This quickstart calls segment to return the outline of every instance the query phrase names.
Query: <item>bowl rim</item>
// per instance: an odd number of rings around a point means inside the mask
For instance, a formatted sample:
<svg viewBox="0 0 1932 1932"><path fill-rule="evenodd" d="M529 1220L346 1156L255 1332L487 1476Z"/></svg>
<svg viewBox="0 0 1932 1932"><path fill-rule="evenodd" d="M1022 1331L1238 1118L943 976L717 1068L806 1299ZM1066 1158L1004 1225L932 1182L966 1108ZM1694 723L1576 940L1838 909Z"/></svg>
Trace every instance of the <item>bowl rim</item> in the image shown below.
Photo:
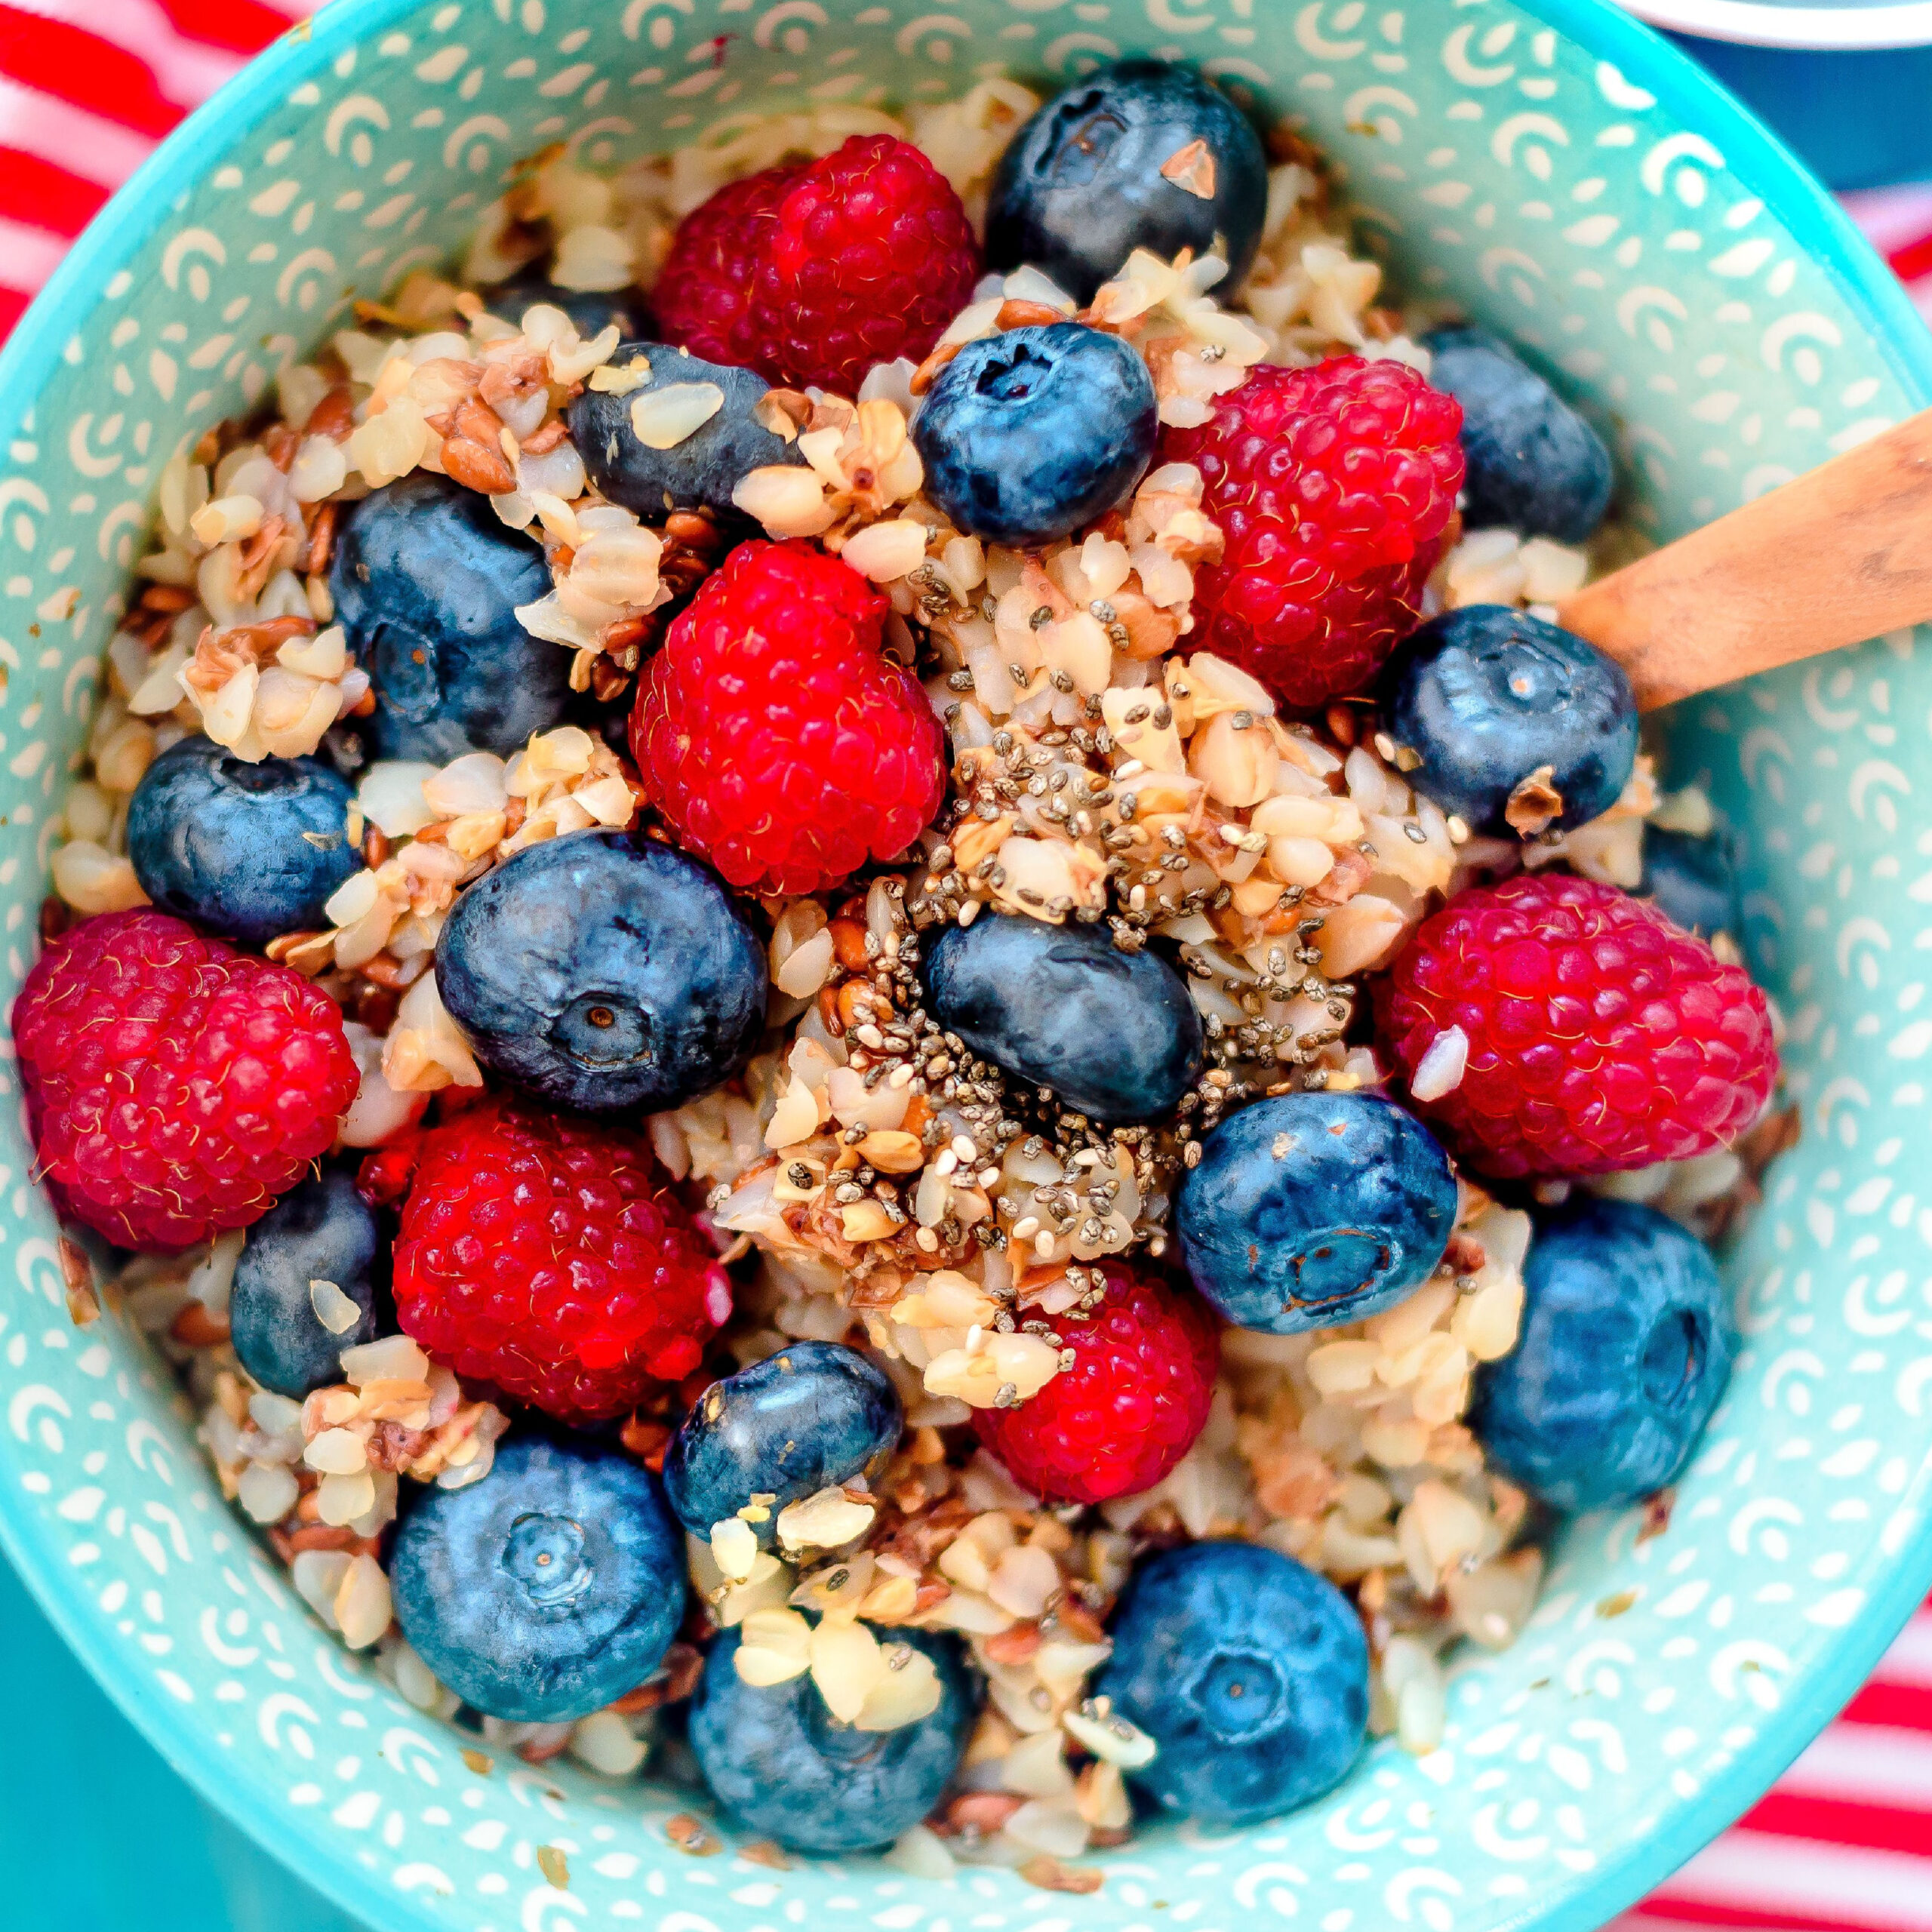
<svg viewBox="0 0 1932 1932"><path fill-rule="evenodd" d="M1718 131L1727 156L1802 249L1830 275L1916 406L1932 406L1932 336L1900 284L1832 197L1774 134L1690 57L1638 18L1732 13L1789 14L1749 0L1521 0L1546 25L1642 82L1684 125ZM306 71L361 44L423 0L333 0L325 11L290 29L180 124L96 217L51 277L0 352L0 396L11 435L105 281L205 172L204 157L219 135L224 149L282 103ZM26 1510L0 1508L0 1546L45 1615L124 1715L198 1795L333 1905L384 1931L448 1925L420 1915L411 1897L383 1884L275 1795L240 1783L210 1730L165 1699L77 1593L56 1590L50 1543ZM1752 1746L1654 1831L1631 1843L1552 1909L1519 1921L1539 1932L1593 1932L1665 1878L1748 1809L1860 1687L1896 1634L1932 1589L1932 1515L1872 1588L1864 1607L1799 1691L1770 1715ZM1864 11L1924 16L1932 41L1932 0L1907 0L1907 5Z"/></svg>
<svg viewBox="0 0 1932 1932"><path fill-rule="evenodd" d="M1860 5L1786 4L1784 0L1621 0L1629 11L1654 26L1705 38L1792 51L1844 51L1894 49L1932 45L1932 0L1873 0Z"/></svg>

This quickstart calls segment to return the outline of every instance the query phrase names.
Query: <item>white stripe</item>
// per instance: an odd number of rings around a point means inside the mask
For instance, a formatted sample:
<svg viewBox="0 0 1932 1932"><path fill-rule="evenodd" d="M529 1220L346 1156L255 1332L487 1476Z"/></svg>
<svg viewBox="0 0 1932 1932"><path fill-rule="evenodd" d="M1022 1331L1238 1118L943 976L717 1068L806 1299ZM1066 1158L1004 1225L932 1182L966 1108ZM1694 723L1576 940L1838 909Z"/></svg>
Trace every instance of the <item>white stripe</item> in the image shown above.
<svg viewBox="0 0 1932 1932"><path fill-rule="evenodd" d="M240 57L182 38L153 0L115 0L105 6L98 0L14 0L27 11L83 29L139 57L154 71L162 94L186 108L198 104L244 64Z"/></svg>
<svg viewBox="0 0 1932 1932"><path fill-rule="evenodd" d="M154 140L0 75L0 141L43 158L82 177L110 189L119 186L155 149Z"/></svg>
<svg viewBox="0 0 1932 1932"><path fill-rule="evenodd" d="M69 244L60 237L0 217L0 262L5 264L3 280L8 285L23 291L37 291L67 251Z"/></svg>
<svg viewBox="0 0 1932 1932"><path fill-rule="evenodd" d="M1932 1611L1921 1611L1909 1623L1874 1672L1874 1681L1900 1684L1932 1687Z"/></svg>
<svg viewBox="0 0 1932 1932"><path fill-rule="evenodd" d="M1777 1787L1781 1795L1831 1798L1906 1812L1927 1812L1926 1838L1932 1844L1932 1735L1898 1727L1839 1722L1823 1734L1795 1761ZM1932 1897L1932 1867L1925 1875L1928 1897Z"/></svg>
<svg viewBox="0 0 1932 1932"><path fill-rule="evenodd" d="M1697 1855L1667 1884L1668 1897L1792 1916L1814 1915L1827 1921L1875 1928L1875 1932L1932 1932L1932 1888L1925 1860L1910 1855L1785 1838L1761 1832L1734 1829Z"/></svg>

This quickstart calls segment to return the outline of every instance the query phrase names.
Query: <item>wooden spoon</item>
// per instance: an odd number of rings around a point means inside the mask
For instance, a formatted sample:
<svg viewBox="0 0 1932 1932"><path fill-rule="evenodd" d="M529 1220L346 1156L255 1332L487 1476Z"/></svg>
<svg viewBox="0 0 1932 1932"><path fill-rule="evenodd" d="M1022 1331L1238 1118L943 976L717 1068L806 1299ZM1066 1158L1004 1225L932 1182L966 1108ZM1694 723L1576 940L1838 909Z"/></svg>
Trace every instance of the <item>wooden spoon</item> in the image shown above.
<svg viewBox="0 0 1932 1932"><path fill-rule="evenodd" d="M1559 622L1617 660L1630 675L1641 709L1648 710L1736 680L1932 618L1932 409L1901 423L1806 474L1580 590L1559 606Z"/></svg>

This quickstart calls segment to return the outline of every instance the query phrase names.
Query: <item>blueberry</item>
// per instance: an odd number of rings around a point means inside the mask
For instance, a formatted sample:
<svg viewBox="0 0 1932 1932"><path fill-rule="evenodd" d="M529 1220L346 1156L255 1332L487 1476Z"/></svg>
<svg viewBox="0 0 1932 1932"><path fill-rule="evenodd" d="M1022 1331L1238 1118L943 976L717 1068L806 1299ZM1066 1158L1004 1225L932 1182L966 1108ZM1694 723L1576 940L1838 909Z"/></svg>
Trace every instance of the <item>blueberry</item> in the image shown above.
<svg viewBox="0 0 1932 1932"><path fill-rule="evenodd" d="M1173 1549L1140 1561L1128 1582L1110 1629L1113 1651L1094 1689L1155 1740L1158 1755L1128 1777L1140 1792L1165 1810L1215 1823L1247 1825L1318 1799L1347 1775L1363 1744L1368 1712L1368 1649L1356 1612L1332 1583L1289 1557L1253 1543L1209 1540Z"/></svg>
<svg viewBox="0 0 1932 1932"><path fill-rule="evenodd" d="M771 1519L755 1526L762 1543L771 1546L776 1512L828 1486L881 1473L900 1439L903 1418L900 1399L885 1374L855 1351L833 1343L794 1341L779 1353L712 1385L686 1414L666 1454L663 1475L668 1501L685 1527L702 1537L761 1494L774 1497Z"/></svg>
<svg viewBox="0 0 1932 1932"><path fill-rule="evenodd" d="M550 280L540 259L511 279L485 292L492 312L505 320L519 325L528 308L541 303L558 309L568 316L581 338L589 342L614 323L626 338L638 335L651 318L641 292L632 287L613 291L569 289Z"/></svg>
<svg viewBox="0 0 1932 1932"><path fill-rule="evenodd" d="M1675 1222L1647 1206L1579 1193L1562 1208L1537 1215L1523 1272L1525 1297L1519 1343L1512 1355L1480 1370L1469 1423L1503 1474L1558 1509L1574 1512L1635 1501L1672 1482L1682 1470L1727 1384L1739 1339L1714 1261L1701 1242Z"/></svg>
<svg viewBox="0 0 1932 1932"><path fill-rule="evenodd" d="M626 1457L519 1432L499 1444L489 1474L463 1488L424 1488L396 1531L389 1568L395 1613L405 1636L438 1679L482 1714L512 1721L569 1721L586 1715L638 1687L655 1671L682 1618L685 1592L684 1539L665 1506L657 1478Z"/></svg>
<svg viewBox="0 0 1932 1932"><path fill-rule="evenodd" d="M552 588L551 574L539 546L502 524L486 497L431 472L418 472L374 492L352 509L343 528L329 577L337 617L361 666L371 675L377 707L366 730L375 757L445 762L476 749L509 755L560 720L568 703L571 653L525 630L515 608L543 598Z"/></svg>
<svg viewBox="0 0 1932 1932"><path fill-rule="evenodd" d="M1185 1177L1175 1211L1183 1254L1197 1289L1228 1321L1248 1329L1289 1334L1363 1318L1401 1300L1429 1278L1441 1258L1454 1223L1458 1191L1447 1156L1427 1130L1402 1109L1374 1095L1305 1092L1261 1101L1230 1116L1206 1136L1201 1161Z"/></svg>
<svg viewBox="0 0 1932 1932"><path fill-rule="evenodd" d="M1552 826L1567 830L1608 810L1629 780L1638 745L1638 713L1631 685L1623 668L1585 640L1529 614L1506 606L1478 605L1446 611L1416 630L1399 646L1386 673L1391 734L1398 747L1421 760L1408 777L1417 789L1476 831L1503 838ZM1543 781L1526 790L1512 812L1517 789L1540 773Z"/></svg>
<svg viewBox="0 0 1932 1932"><path fill-rule="evenodd" d="M987 264L1001 270L1030 263L1083 303L1141 247L1170 260L1183 248L1222 255L1230 267L1223 288L1231 291L1247 272L1260 242L1267 203L1267 159L1256 131L1232 103L1189 69L1145 59L1125 60L1094 72L1040 108L1004 152L991 189L986 227ZM1206 150L1190 171L1186 151L1198 140Z"/></svg>
<svg viewBox="0 0 1932 1932"><path fill-rule="evenodd" d="M1009 330L968 343L940 373L914 422L912 436L926 469L926 491L961 529L994 543L1022 546L1063 537L1114 508L1137 484L1150 461L1158 434L1157 400L1142 357L1121 339L1070 322Z"/></svg>
<svg viewBox="0 0 1932 1932"><path fill-rule="evenodd" d="M1423 339L1432 355L1430 384L1454 395L1463 408L1462 443L1466 464L1463 515L1471 528L1503 527L1574 544L1591 537L1604 518L1614 478L1611 457L1599 434L1504 342L1478 329L1459 327L1437 331Z"/></svg>
<svg viewBox="0 0 1932 1932"><path fill-rule="evenodd" d="M984 915L969 927L949 926L928 949L924 975L931 1014L942 1028L959 1035L970 1050L1026 1081L1052 1089L1066 1107L1109 1124L1144 1124L1171 1113L1201 1072L1204 1040L1198 1013L1181 977L1154 952L1120 951L1105 927L1072 924L1055 928L1026 916Z"/></svg>
<svg viewBox="0 0 1932 1932"><path fill-rule="evenodd" d="M613 361L620 369L641 356L650 365L650 380L621 395L588 389L569 408L570 434L593 483L603 494L648 521L660 521L670 509L732 509L732 491L752 468L804 463L798 449L759 423L752 413L771 385L751 371L705 361L683 349L648 341L632 341L620 346ZM638 401L674 387L709 385L722 395L719 407L706 422L667 449L651 447L636 435L631 412Z"/></svg>
<svg viewBox="0 0 1932 1932"><path fill-rule="evenodd" d="M741 1632L726 1630L712 1646L689 1712L689 1743L715 1797L749 1828L801 1853L838 1854L884 1847L924 1817L945 1790L959 1761L974 1715L974 1701L956 1641L948 1636L908 1629L879 1632L886 1646L904 1643L931 1659L939 1675L940 1703L929 1715L889 1731L867 1730L834 1718L810 1674L761 1687L746 1683L735 1668Z"/></svg>
<svg viewBox="0 0 1932 1932"><path fill-rule="evenodd" d="M259 946L282 933L327 926L324 903L361 864L346 833L351 789L331 768L312 757L243 761L198 734L179 740L151 764L132 795L127 825L128 854L143 888L157 906L247 946Z"/></svg>
<svg viewBox="0 0 1932 1932"><path fill-rule="evenodd" d="M485 1066L558 1106L586 1112L662 1111L712 1089L743 1066L762 1028L766 993L765 955L714 876L696 861L663 843L620 834L582 831L527 848L465 891L446 920L436 949L436 972L441 1000Z"/></svg>
<svg viewBox="0 0 1932 1932"><path fill-rule="evenodd" d="M299 1400L315 1389L342 1381L341 1351L376 1339L379 1292L387 1285L388 1249L374 1212L360 1197L350 1174L332 1168L300 1183L248 1229L232 1283L229 1315L233 1347L243 1367L264 1389ZM332 1283L361 1310L360 1318L344 1331L325 1327L315 1312L311 1284L317 1280Z"/></svg>
<svg viewBox="0 0 1932 1932"><path fill-rule="evenodd" d="M1703 836L1646 826L1644 834L1644 876L1639 894L1650 897L1677 924L1708 939L1721 931L1738 939L1743 930L1733 841L1721 832Z"/></svg>

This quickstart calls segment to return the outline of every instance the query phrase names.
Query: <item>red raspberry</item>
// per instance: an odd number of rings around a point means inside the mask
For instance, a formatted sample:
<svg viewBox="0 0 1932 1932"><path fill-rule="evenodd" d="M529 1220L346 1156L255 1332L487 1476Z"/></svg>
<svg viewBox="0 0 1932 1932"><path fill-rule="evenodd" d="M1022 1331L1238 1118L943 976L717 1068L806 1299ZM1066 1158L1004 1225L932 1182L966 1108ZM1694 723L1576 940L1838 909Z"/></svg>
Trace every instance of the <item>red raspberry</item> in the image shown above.
<svg viewBox="0 0 1932 1932"><path fill-rule="evenodd" d="M404 1157L387 1149L364 1164L363 1191L381 1198L407 1190L393 1261L394 1294L401 1326L438 1361L569 1423L612 1417L632 1408L656 1382L675 1382L699 1366L704 1343L731 1311L726 1272L673 1196L644 1138L621 1128L552 1113L512 1098L492 1095L447 1119L415 1141L413 1177Z"/></svg>
<svg viewBox="0 0 1932 1932"><path fill-rule="evenodd" d="M1611 887L1565 875L1521 874L1499 885L1464 891L1420 927L1381 987L1380 1037L1410 1079L1439 1032L1460 1026L1469 1042L1465 1072L1456 1088L1417 1109L1443 1124L1471 1164L1494 1177L1578 1175L1620 1171L1697 1155L1732 1142L1752 1124L1771 1091L1777 1062L1764 996L1745 975L1650 905Z"/></svg>
<svg viewBox="0 0 1932 1932"><path fill-rule="evenodd" d="M721 188L680 223L653 291L652 303L663 338L709 360L733 366L761 367L763 361L750 311L752 285L761 252L775 232L775 208L803 171L803 163L771 168Z"/></svg>
<svg viewBox="0 0 1932 1932"><path fill-rule="evenodd" d="M722 189L681 223L656 286L657 315L669 339L713 359L750 365L775 382L823 386L851 396L872 366L903 356L921 361L954 316L969 301L980 271L979 251L965 211L950 186L917 148L888 136L852 137L836 152L804 166L775 168Z"/></svg>
<svg viewBox="0 0 1932 1932"><path fill-rule="evenodd" d="M1418 620L1423 586L1436 561L1464 477L1460 406L1401 363L1343 356L1306 369L1258 365L1201 426L1164 431L1158 460L1195 464L1206 482L1204 507L1227 539L1222 561L1196 571L1192 645L1238 662L1292 706L1309 706L1361 687Z"/></svg>
<svg viewBox="0 0 1932 1932"><path fill-rule="evenodd" d="M358 1088L358 1075L335 1003L291 970L243 953L164 914L134 910L88 919L50 944L28 977L12 1015L38 1165L63 1210L120 1246L175 1251L256 1221L331 1143Z"/></svg>
<svg viewBox="0 0 1932 1932"><path fill-rule="evenodd" d="M1106 1263L1106 1296L1086 1322L1059 1317L1057 1330L1075 1360L1030 1398L1010 1409L976 1409L974 1419L980 1439L1021 1484L1048 1499L1091 1503L1142 1492L1161 1481L1185 1456L1207 1422L1219 1362L1219 1332L1211 1315L1196 1297Z"/></svg>
<svg viewBox="0 0 1932 1932"><path fill-rule="evenodd" d="M735 888L786 894L819 891L867 862L902 852L934 817L943 794L943 731L917 679L880 654L887 601L848 566L804 543L740 544L673 623L641 680L629 733L643 786L685 848L708 859Z"/></svg>

